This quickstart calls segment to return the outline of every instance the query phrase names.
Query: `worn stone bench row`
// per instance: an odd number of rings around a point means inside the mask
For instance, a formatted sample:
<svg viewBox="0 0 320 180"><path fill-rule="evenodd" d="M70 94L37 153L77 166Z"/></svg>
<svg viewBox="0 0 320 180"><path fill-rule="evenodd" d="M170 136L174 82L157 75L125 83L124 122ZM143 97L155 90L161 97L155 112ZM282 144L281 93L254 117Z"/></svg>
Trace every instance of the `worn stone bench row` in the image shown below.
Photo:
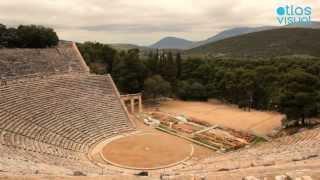
<svg viewBox="0 0 320 180"><path fill-rule="evenodd" d="M91 164L88 160L84 158L90 147L94 144L117 134L133 130L133 128L113 88L108 76L100 76L80 74L68 74L64 75L56 75L41 79L9 84L5 86L0 87L0 140L1 146L11 149L15 152L25 151L25 154L39 154L37 160L44 162L48 160L50 164L61 163L56 161L52 162L49 157L54 156L67 164L71 161L77 161L78 164ZM70 162L70 166L74 166L75 162ZM32 157L25 157L32 162ZM21 153L18 157L24 157ZM79 165L85 168L86 165Z"/></svg>
<svg viewBox="0 0 320 180"><path fill-rule="evenodd" d="M317 157L320 153L320 146L319 142L320 138L320 128L311 130L288 137L279 138L271 142L268 142L258 146L244 149L234 152L232 152L213 157L207 158L206 160L194 163L177 171L192 173L196 173L200 171L206 170L211 171L217 171L220 169L236 169L247 168L253 166L267 166L274 165L280 163L298 161L310 158Z"/></svg>
<svg viewBox="0 0 320 180"><path fill-rule="evenodd" d="M99 173L100 169L87 160L83 154L76 154L72 152L65 152L59 151L59 153L50 151L44 152L37 149L25 149L10 145L0 145L0 154L1 152L0 161L0 170L1 168L1 164L5 164L5 168L9 171L21 173L26 174L30 174L35 173L36 169L41 171L38 173L49 173L62 175L65 174L65 175L73 173L73 171L80 171L85 172ZM28 140L23 140L28 147L31 143L26 141ZM44 150L43 145L38 142L33 142L40 145L41 145ZM44 170L48 172L40 172ZM69 155L63 155L67 153ZM55 172L57 170L60 172Z"/></svg>
<svg viewBox="0 0 320 180"><path fill-rule="evenodd" d="M5 101L2 101L0 105L4 110L21 118L39 126L55 132L57 134L76 142L84 144L91 140L95 140L99 134L103 133L103 136L107 136L107 132L113 133L118 127L121 129L130 127L119 103L115 103L116 99L114 93L97 95L97 93L91 94L90 89L90 85L92 88L101 84L111 84L106 79L106 77L96 76L86 76L82 75L74 77L70 75L62 76L63 77L58 76L58 80L52 78L52 81L57 81L60 83L54 84L58 87L63 87L68 86L69 89L74 89L78 91L78 94L73 94L66 89L60 90L65 93L59 93L52 91L55 87L51 87L50 82L45 83L39 82L33 82L22 88L18 84L17 87L10 87L1 93L5 93ZM90 80L94 82L92 84L84 83ZM81 89L82 86L88 86L89 89ZM47 88L43 88L42 86L47 84L49 84ZM35 97L30 98L25 94ZM14 92L12 96L10 96L10 92ZM50 77L49 79L43 81L50 81ZM108 89L104 87L100 89ZM27 91L31 88L31 92ZM50 98L54 96L54 100ZM7 127L11 129L15 127ZM19 92L20 89L24 92ZM93 106L98 104L100 106ZM60 121L59 124L55 122Z"/></svg>
<svg viewBox="0 0 320 180"><path fill-rule="evenodd" d="M80 62L82 60L72 43L68 43L68 45L60 44L56 48L36 49L0 49L0 77L15 76L17 77L35 73L50 73L77 72L83 72L85 71Z"/></svg>

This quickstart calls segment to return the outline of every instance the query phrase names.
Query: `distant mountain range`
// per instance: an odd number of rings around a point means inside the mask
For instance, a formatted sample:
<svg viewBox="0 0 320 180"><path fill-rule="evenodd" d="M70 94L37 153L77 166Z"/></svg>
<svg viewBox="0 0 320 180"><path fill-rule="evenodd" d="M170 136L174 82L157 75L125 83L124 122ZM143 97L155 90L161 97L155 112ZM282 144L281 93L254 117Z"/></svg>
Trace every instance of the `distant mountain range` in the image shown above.
<svg viewBox="0 0 320 180"><path fill-rule="evenodd" d="M194 42L180 38L174 37L166 37L162 39L154 44L150 46L149 47L149 48L158 49L187 49L191 47Z"/></svg>
<svg viewBox="0 0 320 180"><path fill-rule="evenodd" d="M254 32L256 32L271 29L275 28L277 27L269 26L264 26L260 27L241 27L229 29L223 31L203 41L194 42L188 49L197 47L203 45L221 40L228 38L237 36Z"/></svg>
<svg viewBox="0 0 320 180"><path fill-rule="evenodd" d="M183 54L184 56L193 57L219 57L246 58L250 57L257 58L265 58L285 56L291 56L320 57L320 29L312 28L275 28L277 29L272 29L256 32L236 36L207 44L191 49L184 51Z"/></svg>
<svg viewBox="0 0 320 180"><path fill-rule="evenodd" d="M149 48L170 49L179 49L183 50L190 49L197 47L228 38L237 36L254 32L264 31L267 30L279 28L292 28L296 27L307 28L320 28L320 22L313 22L309 24L295 24L284 26L272 26L250 27L240 27L228 29L221 32L205 40L201 41L190 41L182 38L174 37L165 37L149 47Z"/></svg>

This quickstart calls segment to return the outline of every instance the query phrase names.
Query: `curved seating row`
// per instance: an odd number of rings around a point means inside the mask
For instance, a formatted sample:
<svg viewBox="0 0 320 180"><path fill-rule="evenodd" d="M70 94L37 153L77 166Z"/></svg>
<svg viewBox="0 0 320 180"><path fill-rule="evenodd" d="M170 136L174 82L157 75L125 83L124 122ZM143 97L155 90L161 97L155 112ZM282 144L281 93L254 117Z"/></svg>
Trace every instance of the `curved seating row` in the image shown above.
<svg viewBox="0 0 320 180"><path fill-rule="evenodd" d="M68 74L53 75L35 80L33 79L25 79L17 81L9 81L6 85L0 86L0 150L1 156L0 161L0 165L13 158L18 157L26 161L34 162L38 160L45 164L61 168L66 166L70 169L86 169L86 172L96 172L97 168L88 160L86 155L92 145L117 134L135 130L130 121L118 96L117 91L110 76L91 75L89 74L70 73ZM37 169L37 165L33 164L34 168Z"/></svg>

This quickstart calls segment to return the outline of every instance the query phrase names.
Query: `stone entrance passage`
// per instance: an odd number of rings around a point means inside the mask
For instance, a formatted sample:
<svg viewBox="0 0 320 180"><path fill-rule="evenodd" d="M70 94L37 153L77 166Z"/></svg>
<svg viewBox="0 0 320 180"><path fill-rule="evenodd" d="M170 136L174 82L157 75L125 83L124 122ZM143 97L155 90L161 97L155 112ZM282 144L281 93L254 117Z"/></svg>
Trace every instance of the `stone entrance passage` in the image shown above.
<svg viewBox="0 0 320 180"><path fill-rule="evenodd" d="M123 104L127 104L125 103L130 102L130 111L132 114L135 113L135 102L138 101L138 111L139 113L142 112L142 94L140 93L136 93L138 94L132 94L122 95L120 96L122 101L123 101Z"/></svg>

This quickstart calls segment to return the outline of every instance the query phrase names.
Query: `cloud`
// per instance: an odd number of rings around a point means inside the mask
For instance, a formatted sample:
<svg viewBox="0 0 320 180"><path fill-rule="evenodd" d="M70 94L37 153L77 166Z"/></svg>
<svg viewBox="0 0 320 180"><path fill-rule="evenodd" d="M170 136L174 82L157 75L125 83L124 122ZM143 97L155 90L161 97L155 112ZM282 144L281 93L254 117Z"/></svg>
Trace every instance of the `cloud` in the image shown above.
<svg viewBox="0 0 320 180"><path fill-rule="evenodd" d="M79 29L81 29L91 31L103 31L114 32L133 33L143 33L166 32L170 32L168 33L175 32L189 32L196 25L191 23L180 24L168 23L166 24L110 24L93 26L89 26L79 27Z"/></svg>
<svg viewBox="0 0 320 180"><path fill-rule="evenodd" d="M14 0L6 1L0 1L0 22L12 26L20 24L39 24L55 28L61 38L75 41L94 40L107 43L119 42L126 43L149 44L165 36L177 36L187 38L193 40L200 40L205 39L229 27L246 26L276 25L274 14L274 10L277 5L281 4L285 1L269 1L243 0L236 1L232 0L215 1L209 0L158 0L156 1L144 0L135 1L131 0ZM313 6L313 20L319 20L320 6L314 1L300 0L293 0L289 3L304 5L304 4Z"/></svg>

